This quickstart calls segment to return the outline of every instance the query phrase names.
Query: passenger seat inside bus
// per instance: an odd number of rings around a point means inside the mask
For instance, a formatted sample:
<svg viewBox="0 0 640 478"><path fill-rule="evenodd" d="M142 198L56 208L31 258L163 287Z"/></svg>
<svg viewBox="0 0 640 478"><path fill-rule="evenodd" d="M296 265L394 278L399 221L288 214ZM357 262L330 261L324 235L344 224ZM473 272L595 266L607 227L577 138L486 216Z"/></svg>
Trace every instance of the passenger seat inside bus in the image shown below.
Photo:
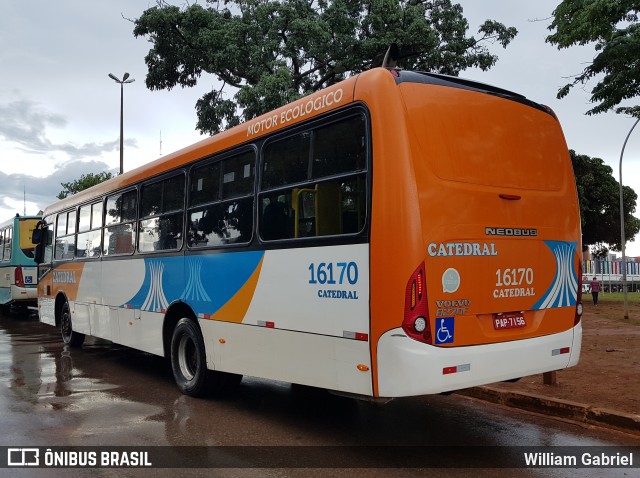
<svg viewBox="0 0 640 478"><path fill-rule="evenodd" d="M283 239L292 237L290 229L290 219L287 206L284 202L279 201L277 197L274 196L270 198L269 204L265 207L262 220L261 231L262 239L269 240Z"/></svg>

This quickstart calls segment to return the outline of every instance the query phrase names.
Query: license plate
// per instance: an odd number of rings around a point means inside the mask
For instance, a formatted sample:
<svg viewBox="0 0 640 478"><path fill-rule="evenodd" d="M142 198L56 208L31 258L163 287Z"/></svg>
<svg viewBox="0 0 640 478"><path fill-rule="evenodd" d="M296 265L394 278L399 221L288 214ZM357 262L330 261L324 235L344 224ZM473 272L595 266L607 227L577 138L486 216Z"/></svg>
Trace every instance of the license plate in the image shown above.
<svg viewBox="0 0 640 478"><path fill-rule="evenodd" d="M495 330L499 330L517 328L526 326L526 321L522 313L505 313L501 314L494 314L493 318L494 328Z"/></svg>

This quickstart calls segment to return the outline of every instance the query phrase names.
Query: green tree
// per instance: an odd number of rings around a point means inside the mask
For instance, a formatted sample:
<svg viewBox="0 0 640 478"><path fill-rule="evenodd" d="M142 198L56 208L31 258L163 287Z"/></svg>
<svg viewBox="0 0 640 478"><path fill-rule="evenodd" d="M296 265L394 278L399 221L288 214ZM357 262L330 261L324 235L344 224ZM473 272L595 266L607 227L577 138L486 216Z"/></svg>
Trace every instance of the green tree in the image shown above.
<svg viewBox="0 0 640 478"><path fill-rule="evenodd" d="M640 26L638 19L640 4L637 0L563 0L553 12L553 20L548 29L556 32L547 37L547 42L557 45L558 49L568 48L574 45L583 45L594 42L597 54L581 73L575 76L572 81L561 88L558 93L558 99L566 96L571 88L579 84L584 85L590 80L595 78L599 80L591 92L591 102L597 104L586 113L595 114L611 110L636 116L640 116L640 106L625 106L614 108L622 102L640 96Z"/></svg>
<svg viewBox="0 0 640 478"><path fill-rule="evenodd" d="M487 45L496 41L505 48L518 32L492 20L487 20L478 28L479 37L467 36L468 25L461 6L445 0L232 0L223 2L207 0L207 7L195 3L179 9L160 0L158 5L147 10L134 22L134 36L147 38L153 44L145 59L148 69L146 85L151 90L170 89L176 86L194 87L203 73L213 75L220 83L220 87L205 94L196 104L198 119L196 128L202 132L215 133L235 125L341 80L350 75L381 65L385 52L392 42L400 47L398 66L455 75L470 66L488 70L498 59L490 52ZM230 87L234 95L230 98L226 87Z"/></svg>
<svg viewBox="0 0 640 478"><path fill-rule="evenodd" d="M584 246L591 246L592 250L606 252L607 247L603 244L608 244L612 249L617 251L621 250L619 192L619 184L613 175L613 170L600 159L578 154L570 149L570 154L574 170L580 207L582 226L582 238ZM625 229L625 238L630 241L640 230L640 220L632 215L636 208L637 195L631 187L623 185L623 194Z"/></svg>
<svg viewBox="0 0 640 478"><path fill-rule="evenodd" d="M101 172L96 174L90 173L81 175L80 179L70 182L60 184L64 188L57 196L58 199L63 199L69 196L107 180L112 178L113 176L111 172Z"/></svg>

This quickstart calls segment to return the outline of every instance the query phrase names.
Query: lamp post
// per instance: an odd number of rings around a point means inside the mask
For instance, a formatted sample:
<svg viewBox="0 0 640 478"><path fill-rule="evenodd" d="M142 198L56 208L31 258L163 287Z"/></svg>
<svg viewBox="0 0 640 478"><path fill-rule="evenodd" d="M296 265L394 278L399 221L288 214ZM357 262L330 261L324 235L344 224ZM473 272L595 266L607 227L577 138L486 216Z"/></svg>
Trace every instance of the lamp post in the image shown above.
<svg viewBox="0 0 640 478"><path fill-rule="evenodd" d="M620 211L621 233L622 273L624 309L624 319L628 320L629 318L628 302L627 297L627 284L626 265L625 246L626 238L625 240L624 221L623 191L622 174L622 162L623 156L627 142L632 132L640 120L640 116L634 123L626 137L621 152L619 166L619 191Z"/></svg>
<svg viewBox="0 0 640 478"><path fill-rule="evenodd" d="M113 79L117 83L119 83L121 87L120 110L120 170L119 175L123 174L123 85L126 83L131 83L135 81L133 78L129 79L129 73L125 72L122 81L110 72L108 76Z"/></svg>

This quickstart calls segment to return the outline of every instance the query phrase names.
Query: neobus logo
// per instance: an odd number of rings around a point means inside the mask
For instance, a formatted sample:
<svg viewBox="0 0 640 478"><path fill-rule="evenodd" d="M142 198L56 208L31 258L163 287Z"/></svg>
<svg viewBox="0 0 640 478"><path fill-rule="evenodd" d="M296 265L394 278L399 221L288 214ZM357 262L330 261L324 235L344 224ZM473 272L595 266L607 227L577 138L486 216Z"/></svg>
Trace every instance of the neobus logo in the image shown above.
<svg viewBox="0 0 640 478"><path fill-rule="evenodd" d="M537 229L521 228L514 228L492 227L485 227L485 235L510 236L537 236L538 234Z"/></svg>
<svg viewBox="0 0 640 478"><path fill-rule="evenodd" d="M57 283L61 283L76 284L76 275L75 271L53 271L53 282Z"/></svg>

